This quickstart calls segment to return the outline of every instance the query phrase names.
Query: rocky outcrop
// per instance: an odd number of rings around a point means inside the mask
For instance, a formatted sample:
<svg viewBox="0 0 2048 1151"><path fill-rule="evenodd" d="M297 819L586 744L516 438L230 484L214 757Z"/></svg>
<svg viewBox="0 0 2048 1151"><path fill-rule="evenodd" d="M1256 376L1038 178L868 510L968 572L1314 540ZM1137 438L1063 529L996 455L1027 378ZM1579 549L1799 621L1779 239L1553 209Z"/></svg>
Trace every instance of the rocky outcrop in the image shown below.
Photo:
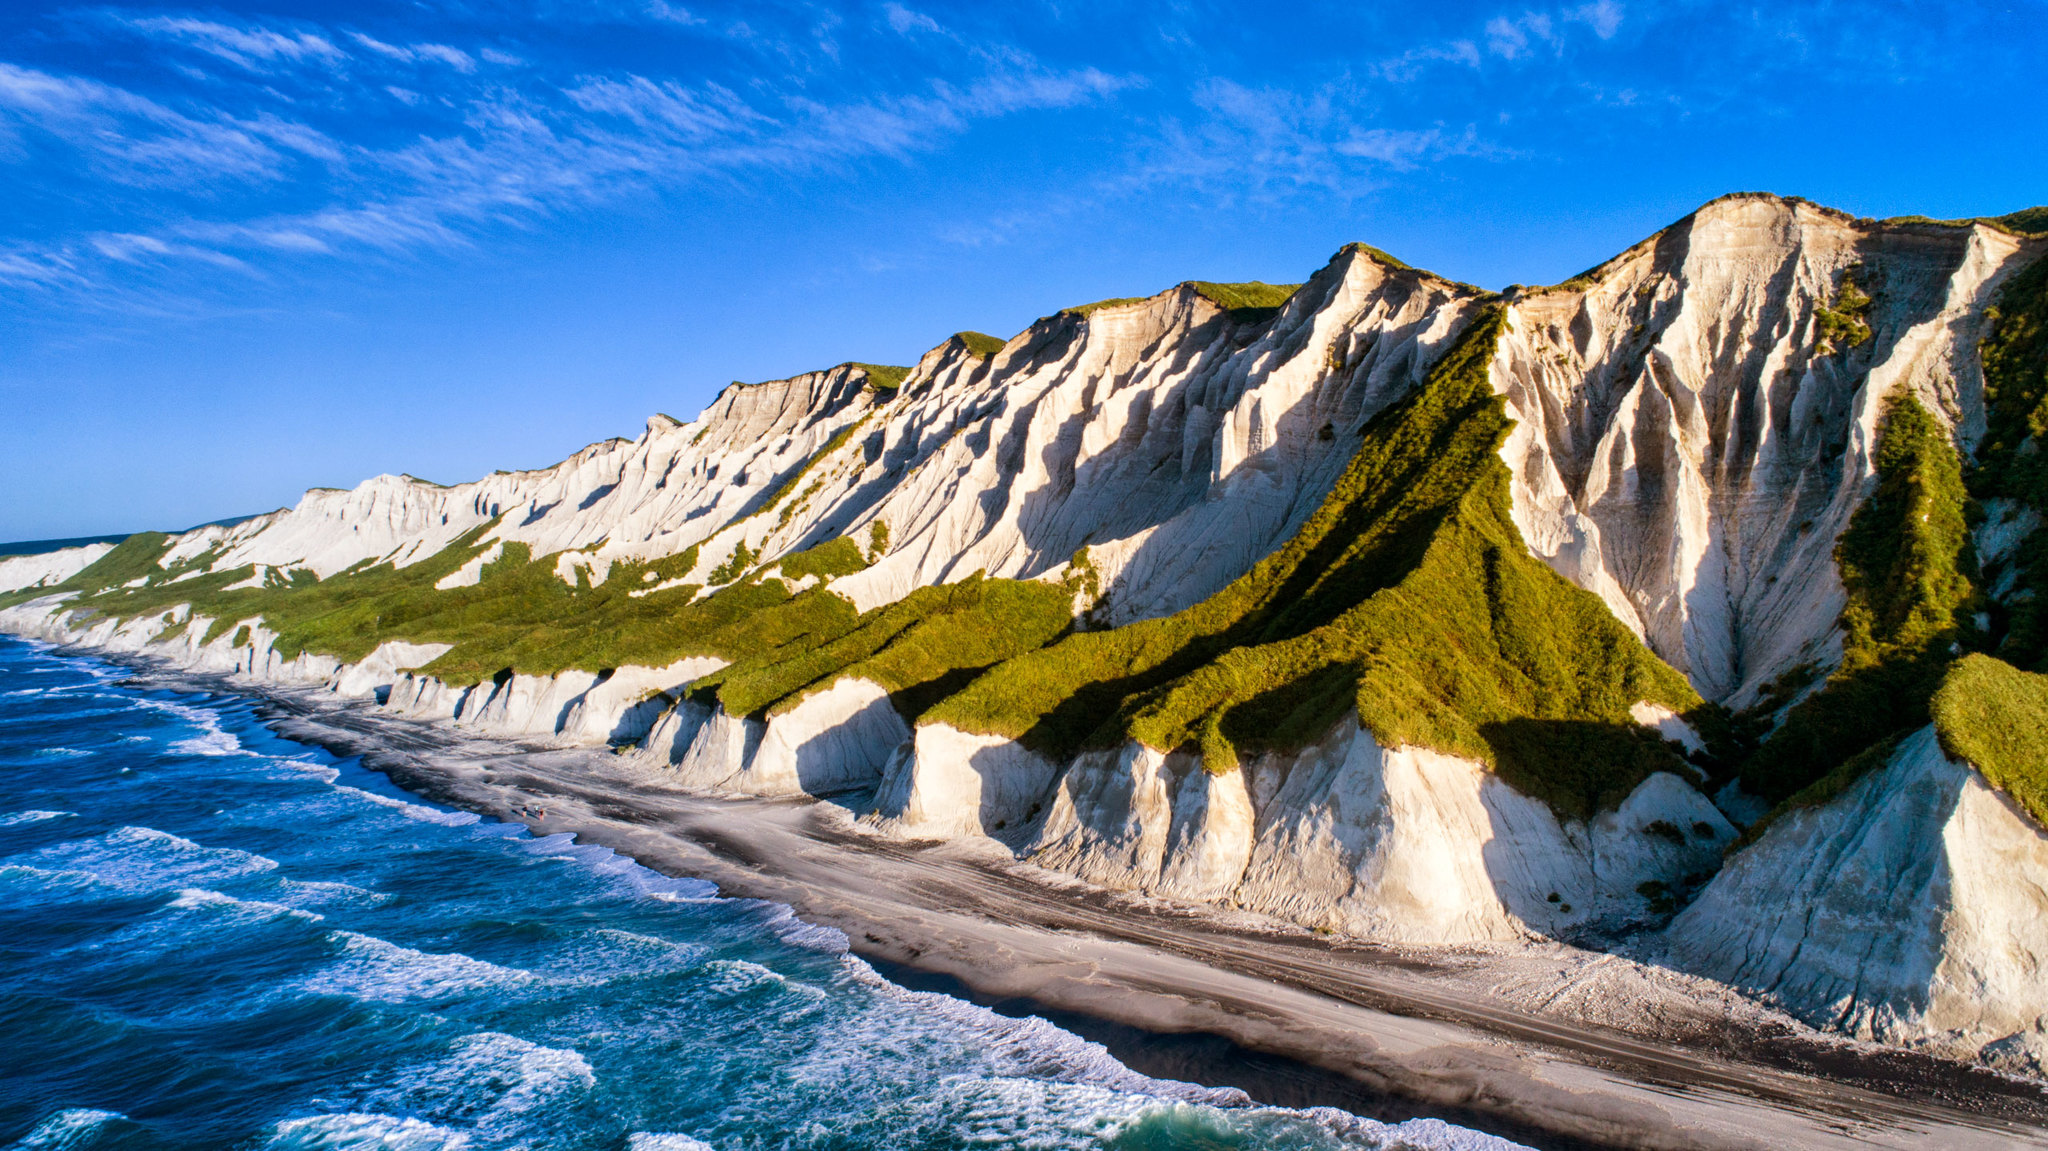
<svg viewBox="0 0 2048 1151"><path fill-rule="evenodd" d="M884 833L928 839L980 834L1009 841L1023 858L1105 887L1232 906L1319 928L1391 942L1426 944L1505 942L1539 937L1608 938L1656 917L1665 899L1709 876L1737 831L1692 784L1661 772L1642 783L1618 808L1586 822L1561 820L1548 806L1518 793L1479 763L1418 748L1384 748L1353 718L1339 725L1320 743L1295 754L1266 754L1237 772L1210 773L1189 753L1162 753L1133 742L1117 752L1087 752L1062 768L1013 743L930 724L891 762L875 824Z"/></svg>
<svg viewBox="0 0 2048 1151"><path fill-rule="evenodd" d="M0 593L53 586L70 578L112 550L112 544L96 543L43 553L0 558Z"/></svg>
<svg viewBox="0 0 2048 1151"><path fill-rule="evenodd" d="M1989 1058L2038 1074L2048 1063L2048 1037L2043 1030L2043 971L2048 968L2048 835L1972 769L1946 758L1932 725L1902 743L1883 766L1826 803L1793 811L1775 822L1755 844L1735 855L1666 931L1659 957L1674 966L1759 992L1813 1024L1857 1036Z"/></svg>

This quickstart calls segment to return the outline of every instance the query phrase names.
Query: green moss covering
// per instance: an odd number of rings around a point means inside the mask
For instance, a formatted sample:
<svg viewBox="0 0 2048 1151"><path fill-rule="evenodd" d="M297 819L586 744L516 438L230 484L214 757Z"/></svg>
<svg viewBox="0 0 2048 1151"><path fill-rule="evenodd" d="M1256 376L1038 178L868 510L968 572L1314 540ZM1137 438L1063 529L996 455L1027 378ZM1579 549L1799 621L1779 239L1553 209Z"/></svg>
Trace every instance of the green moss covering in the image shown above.
<svg viewBox="0 0 2048 1151"><path fill-rule="evenodd" d="M1861 345L1871 338L1872 332L1867 323L1867 315L1873 300L1857 283L1856 274L1861 265L1853 265L1842 273L1832 305L1816 307L1816 321L1818 336L1830 351L1838 351Z"/></svg>
<svg viewBox="0 0 2048 1151"><path fill-rule="evenodd" d="M2041 235L2048 234L2048 206L2036 206L1991 219L1990 222L2008 231L2025 235Z"/></svg>
<svg viewBox="0 0 2048 1151"><path fill-rule="evenodd" d="M143 532L128 537L99 559L62 584L61 589L95 591L119 587L135 579L164 577L169 574L159 563L168 550L170 537L163 532ZM38 589L38 594L47 594L49 589Z"/></svg>
<svg viewBox="0 0 2048 1151"><path fill-rule="evenodd" d="M1628 707L1646 698L1684 710L1699 701L1680 675L1649 652L1599 602L1530 556L1509 519L1508 472L1496 453L1511 424L1488 383L1486 364L1504 320L1496 310L1474 325L1416 394L1386 409L1366 428L1360 449L1324 503L1295 537L1222 591L1180 614L1107 631L1082 632L1001 665L928 713L927 719L1012 737L1057 755L1134 737L1157 749L1198 748L1211 770L1230 770L1245 751L1296 747L1318 738L1350 708L1385 745L1417 744L1489 762L1519 788L1577 816L1611 805L1654 768L1678 766L1677 755L1630 720ZM1569 756L1551 751L1553 739L1569 745Z"/></svg>
<svg viewBox="0 0 2048 1151"><path fill-rule="evenodd" d="M1790 710L1783 724L1740 769L1750 791L1774 801L1787 800L1872 745L1928 723L1928 702L1959 647L1976 641L1967 619L1978 604L1971 578L1974 569L1960 461L1944 430L1914 399L1902 397L1892 401L1880 426L1876 455L1877 487L1852 517L1834 552L1848 599L1842 617L1844 657L1823 688Z"/></svg>
<svg viewBox="0 0 2048 1151"><path fill-rule="evenodd" d="M2006 498L2041 513L2048 513L2048 454L2039 450L2048 431L2048 259L2040 259L2008 280L1988 316L1994 326L1980 348L1984 372L1987 426L1976 452L1977 465L1968 478L1972 494L1981 499ZM1995 652L2003 659L2023 669L2048 672L2048 595L2048 532L2037 531L2021 543L2011 562L2019 567L2020 585L2034 593L1993 606L1994 632L2002 635Z"/></svg>
<svg viewBox="0 0 2048 1151"><path fill-rule="evenodd" d="M1259 323L1271 318L1302 285L1298 284L1274 285L1256 281L1230 284L1191 280L1190 285L1200 294L1228 311L1233 321L1240 324Z"/></svg>
<svg viewBox="0 0 2048 1151"><path fill-rule="evenodd" d="M1340 255L1345 251L1357 251L1366 255L1382 265L1399 270L1416 270L1411 266L1381 249L1362 242L1353 242L1340 251Z"/></svg>
<svg viewBox="0 0 2048 1151"><path fill-rule="evenodd" d="M972 331L956 332L953 338L961 342L971 356L981 359L988 359L1001 351L1006 346L1007 341L984 333Z"/></svg>
<svg viewBox="0 0 2048 1151"><path fill-rule="evenodd" d="M2031 236L2048 234L2048 206L2038 206L1996 217L1974 217L1955 219L1939 219L1922 215L1911 215L1887 218L1881 222L1888 225L1932 224L1957 227L1980 223L2014 234Z"/></svg>
<svg viewBox="0 0 2048 1151"><path fill-rule="evenodd" d="M856 573L870 566L859 545L851 538L839 537L784 558L777 565L777 569L784 578L799 580L813 575L825 580Z"/></svg>
<svg viewBox="0 0 2048 1151"><path fill-rule="evenodd" d="M912 369L908 366L872 364L853 361L850 366L860 369L867 374L869 388L879 391L896 391Z"/></svg>
<svg viewBox="0 0 2048 1151"><path fill-rule="evenodd" d="M866 678L887 689L900 713L913 719L983 669L1048 642L1070 626L1069 595L1059 584L987 579L977 574L964 582L917 589L904 599L847 621L843 630L817 629L800 641L757 653L697 682L695 690L713 694L730 714L757 716L791 708L805 695L846 677Z"/></svg>
<svg viewBox="0 0 2048 1151"><path fill-rule="evenodd" d="M1102 309L1144 302L1151 297L1123 297L1105 299L1082 305L1061 309L1059 314L1085 318Z"/></svg>
<svg viewBox="0 0 2048 1151"><path fill-rule="evenodd" d="M1953 664L1932 700L1932 713L1942 745L1950 755L1972 764L1990 783L2014 799L2037 823L2048 827L2048 676L2023 671L1999 659L1974 653Z"/></svg>
<svg viewBox="0 0 2048 1151"><path fill-rule="evenodd" d="M706 576L707 584L711 586L723 586L737 581L749 571L758 557L742 538L735 545L731 553Z"/></svg>

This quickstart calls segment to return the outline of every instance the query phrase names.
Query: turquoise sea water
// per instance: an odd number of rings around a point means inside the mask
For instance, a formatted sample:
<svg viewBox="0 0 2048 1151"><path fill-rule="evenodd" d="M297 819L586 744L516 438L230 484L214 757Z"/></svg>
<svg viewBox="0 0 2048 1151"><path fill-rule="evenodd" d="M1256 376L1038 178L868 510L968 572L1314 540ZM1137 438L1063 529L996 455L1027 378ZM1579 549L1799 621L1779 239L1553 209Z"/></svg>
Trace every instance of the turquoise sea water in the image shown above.
<svg viewBox="0 0 2048 1151"><path fill-rule="evenodd" d="M891 984L847 951L839 933L802 924L781 906L719 897L709 884L661 877L609 852L426 804L356 764L270 735L241 700L124 686L121 669L0 638L0 1145L28 1148L538 1148L685 1151L781 1148L1503 1148L1511 1145L1433 1120L1387 1126L1334 1111L1251 1107L1241 1094L1145 1078L1058 1027Z"/></svg>

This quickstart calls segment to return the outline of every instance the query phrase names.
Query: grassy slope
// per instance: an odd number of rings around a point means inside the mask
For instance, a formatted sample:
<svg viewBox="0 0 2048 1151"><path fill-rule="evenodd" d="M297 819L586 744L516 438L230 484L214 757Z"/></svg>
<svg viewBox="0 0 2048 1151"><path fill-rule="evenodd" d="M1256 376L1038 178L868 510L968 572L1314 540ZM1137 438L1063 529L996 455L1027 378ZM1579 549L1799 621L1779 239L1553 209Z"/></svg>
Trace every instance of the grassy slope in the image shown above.
<svg viewBox="0 0 2048 1151"><path fill-rule="evenodd" d="M805 695L846 677L868 678L890 692L899 711L912 720L966 679L995 664L1046 643L1070 627L1072 592L1058 584L981 578L979 574L959 583L920 588L898 602L872 610L837 632L817 631L802 641L757 653L697 682L695 690L714 693L729 714L762 715L788 709Z"/></svg>
<svg viewBox="0 0 2048 1151"><path fill-rule="evenodd" d="M1870 747L1928 723L1929 701L1959 646L1975 642L1967 618L1977 605L1967 513L1969 504L1958 456L1941 426L1912 398L1899 398L1890 405L1881 424L1876 455L1877 487L1852 517L1834 552L1849 599L1842 616L1844 660L1823 688L1790 710L1780 728L1741 766L1747 789L1772 801L1788 800Z"/></svg>
<svg viewBox="0 0 2048 1151"><path fill-rule="evenodd" d="M1486 365L1503 320L1497 312L1475 325L1417 393L1376 416L1348 470L1300 533L1224 590L1178 615L1103 632L1084 632L1003 664L927 714L929 720L1015 737L1056 754L1133 737L1159 748L1198 747L1212 770L1228 770L1244 751L1311 742L1352 707L1382 743L1426 745L1488 762L1521 789L1577 816L1614 804L1651 770L1677 765L1674 753L1629 720L1629 705L1646 697L1684 709L1699 702L1681 676L1646 650L1597 600L1530 556L1508 517L1508 475L1496 452L1510 425L1488 382Z"/></svg>
<svg viewBox="0 0 2048 1151"><path fill-rule="evenodd" d="M981 359L986 359L1000 352L1006 345L1006 341L997 337L976 331L956 332L954 338L961 341L971 356Z"/></svg>
<svg viewBox="0 0 2048 1151"><path fill-rule="evenodd" d="M2028 673L1990 656L1973 653L1952 665L1932 701L1932 712L1942 744L1949 753L1974 765L1990 783L2008 794L2039 823L2048 826L2048 675Z"/></svg>
<svg viewBox="0 0 2048 1151"><path fill-rule="evenodd" d="M1271 317L1302 284L1274 285L1258 281L1239 283L1222 283L1190 280L1187 285L1231 313L1233 318L1242 322L1256 321ZM1101 309L1144 302L1152 297L1127 297L1107 299L1061 310L1060 314L1086 317Z"/></svg>
<svg viewBox="0 0 2048 1151"><path fill-rule="evenodd" d="M2048 513L2048 455L2036 449L2048 436L2048 259L2040 259L2008 281L1991 313L1994 329L1982 345L1988 427L1977 450L1978 465L1970 477L1972 493L1982 499L1998 497L2016 500L2039 513ZM2009 662L2034 671L2048 671L2048 599L2037 593L2048 592L2048 532L2037 531L2021 545L2016 558L2024 586L2036 590L2037 595L1994 607L1997 629L2005 633L1997 654Z"/></svg>
<svg viewBox="0 0 2048 1151"><path fill-rule="evenodd" d="M168 541L160 532L133 537L62 589L85 593L84 604L102 614L134 619L186 604L214 620L206 640L259 615L280 634L275 646L286 657L307 649L355 662L388 639L455 645L423 670L454 684L481 682L504 672L544 675L564 670L666 665L687 655L710 655L732 661L728 669L699 683L737 714L760 714L850 674L880 682L909 718L987 667L1050 641L1070 626L1073 590L1064 585L981 579L920 590L898 603L861 614L844 598L820 587L792 595L783 579L751 577L698 600L696 584L647 592L695 566L695 549L654 563L615 562L605 583L591 587L585 574L574 587L557 578L552 556L535 562L523 543L508 543L472 587L435 590L434 584L486 550L478 541L486 526L412 568L366 567L329 578L227 591L252 571L246 567L171 584L168 580L197 563L168 571L157 565ZM842 537L785 558L772 568L792 580L813 574L827 578L864 570L869 560L855 540ZM128 590L123 583L152 576L154 585Z"/></svg>

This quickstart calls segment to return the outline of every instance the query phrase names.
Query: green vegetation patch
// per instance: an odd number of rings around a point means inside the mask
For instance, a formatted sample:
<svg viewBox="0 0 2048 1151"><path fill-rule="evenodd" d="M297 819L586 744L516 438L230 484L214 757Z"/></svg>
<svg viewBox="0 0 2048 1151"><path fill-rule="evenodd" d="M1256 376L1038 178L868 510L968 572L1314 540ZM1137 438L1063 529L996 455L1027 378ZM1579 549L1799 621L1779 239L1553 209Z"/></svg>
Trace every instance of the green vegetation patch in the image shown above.
<svg viewBox="0 0 2048 1151"><path fill-rule="evenodd" d="M2024 235L2041 235L2048 234L2048 206L2035 206L1992 219L1988 221L2005 230Z"/></svg>
<svg viewBox="0 0 2048 1151"><path fill-rule="evenodd" d="M300 572L288 584L225 590L253 574L248 567L132 589L121 585L153 568L163 541L138 538L114 563L81 573L60 589L80 592L77 605L118 619L154 615L189 602L195 614L212 618L201 642L211 642L259 615L278 636L274 647L286 658L308 650L353 663L389 639L454 646L425 670L455 684L478 683L505 669L545 675L572 668L596 671L631 664L660 666L692 653L732 658L759 653L823 626L848 625L856 613L838 597L794 596L780 580L740 584L699 601L695 584L645 591L688 573L698 561L696 549L650 562L615 562L604 585L568 585L555 575L553 557L534 562L524 543L504 543L501 557L483 567L476 585L437 591L435 584L484 552L485 524L432 557L404 569L364 563L322 581Z"/></svg>
<svg viewBox="0 0 2048 1151"><path fill-rule="evenodd" d="M843 629L817 629L801 641L758 652L696 682L693 690L714 695L729 714L760 716L789 709L805 696L843 678L867 678L886 689L899 712L910 720L987 668L1047 643L1069 628L1071 593L1056 583L985 579L979 573L962 582L918 589L903 599L846 621Z"/></svg>
<svg viewBox="0 0 2048 1151"><path fill-rule="evenodd" d="M953 338L959 341L966 349L970 355L980 359L988 359L1000 352L1007 345L1007 341L984 333L973 331L962 331L955 334Z"/></svg>
<svg viewBox="0 0 2048 1151"><path fill-rule="evenodd" d="M820 488L822 482L801 489L802 482L835 453L845 446L875 414L871 411L859 419L835 432L818 451L809 458L786 480L775 488L766 501L756 510L733 521L729 527L775 511L788 498L801 491L791 506L796 507ZM785 512L778 520L778 527L785 525L793 512Z"/></svg>
<svg viewBox="0 0 2048 1151"><path fill-rule="evenodd" d="M1888 225L1930 224L1954 227L1961 227L1981 223L2009 233L2026 236L2048 235L2048 206L2036 206L1997 217L1972 217L1953 219L1939 219L1922 215L1911 215L1887 218L1881 222Z"/></svg>
<svg viewBox="0 0 2048 1151"><path fill-rule="evenodd" d="M1258 281L1242 283L1218 283L1192 280L1189 285L1201 295L1227 310L1235 323L1244 324L1263 322L1275 315L1302 285L1298 284L1274 285Z"/></svg>
<svg viewBox="0 0 2048 1151"><path fill-rule="evenodd" d="M1953 664L1933 698L1932 713L1942 745L1950 755L1971 763L1990 783L2014 799L2037 823L2048 827L2048 676L2023 671L1995 657L1973 653Z"/></svg>
<svg viewBox="0 0 2048 1151"><path fill-rule="evenodd" d="M850 366L860 369L866 374L868 382L867 386L873 390L894 392L913 369L908 366L871 364L853 361Z"/></svg>
<svg viewBox="0 0 2048 1151"><path fill-rule="evenodd" d="M1361 242L1353 242L1340 251L1340 256L1345 251L1357 251L1385 266L1399 270L1417 270L1405 262L1374 246Z"/></svg>
<svg viewBox="0 0 2048 1151"><path fill-rule="evenodd" d="M1866 318L1873 300L1855 281L1860 265L1853 265L1842 272L1833 305L1816 307L1818 337L1832 351L1844 350L1866 343L1873 335Z"/></svg>
<svg viewBox="0 0 2048 1151"><path fill-rule="evenodd" d="M1977 642L1968 617L1980 603L1973 585L1974 563L1960 460L1940 424L1912 397L1891 401L1880 426L1876 453L1877 487L1853 515L1834 552L1848 600L1842 616L1844 654L1841 665L1821 689L1791 709L1783 724L1740 769L1748 790L1772 801L1786 801L1871 746L1928 723L1929 701L1959 646Z"/></svg>
<svg viewBox="0 0 2048 1151"><path fill-rule="evenodd" d="M1091 303L1063 309L1057 314L1085 318L1102 309L1146 302L1150 297L1122 297L1099 300Z"/></svg>
<svg viewBox="0 0 2048 1151"><path fill-rule="evenodd" d="M170 574L160 566L160 561L169 549L170 537L163 532L143 532L128 537L103 556L60 585L63 590L79 590L95 592L120 587L136 579L164 577ZM50 589L39 589L37 594L47 594Z"/></svg>
<svg viewBox="0 0 2048 1151"><path fill-rule="evenodd" d="M1509 474L1496 453L1511 424L1488 382L1486 363L1505 321L1497 309L1473 326L1418 392L1375 416L1346 472L1300 533L1224 590L1180 614L1106 631L1082 632L1004 663L926 713L929 720L1016 738L1057 756L1134 737L1157 749L1198 748L1211 771L1231 770L1246 751L1294 749L1319 738L1350 709L1387 746L1420 745L1485 761L1516 787L1578 817L1614 804L1652 770L1682 766L1678 755L1628 716L1631 704L1647 698L1684 710L1700 702L1681 676L1642 646L1593 595L1572 585L1529 554L1509 518Z"/></svg>
<svg viewBox="0 0 2048 1151"><path fill-rule="evenodd" d="M2048 455L2039 450L2048 429L2048 259L2040 259L2011 278L1987 315L1993 330L1980 346L1985 382L1987 428L1976 451L1977 465L1969 477L1972 494L1981 499L2008 498L2041 513L2048 513ZM2004 634L1996 654L2018 668L2048 672L2048 599L2039 594L2048 590L2048 532L2037 531L2024 541L2011 561L2019 566L2022 585L2035 593L1992 606L1995 632Z"/></svg>
<svg viewBox="0 0 2048 1151"><path fill-rule="evenodd" d="M814 575L825 581L864 570L869 564L858 543L849 537L838 537L823 543L786 557L776 565L780 575L795 581Z"/></svg>

